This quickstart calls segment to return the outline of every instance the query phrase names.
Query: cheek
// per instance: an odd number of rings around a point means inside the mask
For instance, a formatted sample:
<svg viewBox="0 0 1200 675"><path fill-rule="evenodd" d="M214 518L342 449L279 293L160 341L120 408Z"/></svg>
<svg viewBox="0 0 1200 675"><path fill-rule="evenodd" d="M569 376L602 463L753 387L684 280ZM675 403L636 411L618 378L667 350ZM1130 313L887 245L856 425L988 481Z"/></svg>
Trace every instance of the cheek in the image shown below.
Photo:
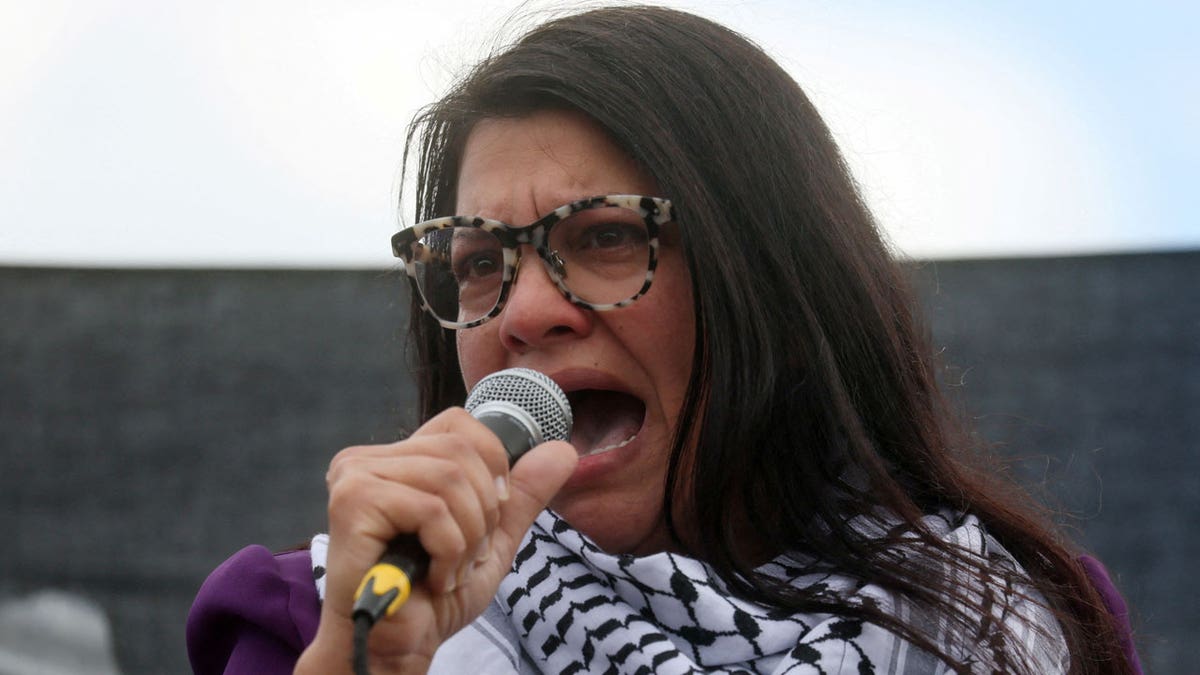
<svg viewBox="0 0 1200 675"><path fill-rule="evenodd" d="M678 407L682 403L691 374L695 337L695 325L690 287L686 274L678 274L679 270L672 270L673 274L663 275L643 300L647 301L641 309L644 313L638 318L646 328L640 339L640 358L653 379L666 415L672 421L678 416ZM661 287L657 285L659 281L664 282Z"/></svg>
<svg viewBox="0 0 1200 675"><path fill-rule="evenodd" d="M503 367L503 355L498 338L490 328L489 323L477 328L458 331L456 337L458 360L465 384L468 390L483 377Z"/></svg>
<svg viewBox="0 0 1200 675"><path fill-rule="evenodd" d="M686 385L689 378L695 341L695 319L690 280L680 260L667 268L668 274L662 274L663 288L652 287L651 294L656 290L664 291L655 301L656 332L661 345L669 345L669 349L660 349L660 353L665 360L671 375Z"/></svg>

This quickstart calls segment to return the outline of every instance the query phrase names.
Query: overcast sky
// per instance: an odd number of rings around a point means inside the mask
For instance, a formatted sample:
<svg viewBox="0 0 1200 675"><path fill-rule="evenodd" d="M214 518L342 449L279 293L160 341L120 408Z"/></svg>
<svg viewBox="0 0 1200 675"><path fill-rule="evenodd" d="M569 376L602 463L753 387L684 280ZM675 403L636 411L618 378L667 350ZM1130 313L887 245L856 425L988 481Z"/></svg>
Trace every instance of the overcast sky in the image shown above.
<svg viewBox="0 0 1200 675"><path fill-rule="evenodd" d="M411 205L396 210L403 129L416 108L438 96L455 72L471 62L518 3L477 0L400 1L140 0L0 0L0 264L392 267L387 238L411 219ZM664 2L708 16L747 34L781 62L807 91L834 130L870 202L899 252L918 257L1029 255L1200 247L1197 186L1200 169L1200 3L1028 2L982 3L794 0Z"/></svg>

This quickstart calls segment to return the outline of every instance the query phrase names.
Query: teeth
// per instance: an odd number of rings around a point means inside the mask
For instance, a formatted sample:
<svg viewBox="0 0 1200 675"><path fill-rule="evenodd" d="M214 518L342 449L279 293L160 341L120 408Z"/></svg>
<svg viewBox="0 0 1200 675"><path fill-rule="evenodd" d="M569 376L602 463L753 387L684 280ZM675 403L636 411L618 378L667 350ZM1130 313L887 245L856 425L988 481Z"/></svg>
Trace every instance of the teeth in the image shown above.
<svg viewBox="0 0 1200 675"><path fill-rule="evenodd" d="M637 434L636 433L618 443L598 448L594 448L590 450L582 456L590 456L626 446L636 438Z"/></svg>

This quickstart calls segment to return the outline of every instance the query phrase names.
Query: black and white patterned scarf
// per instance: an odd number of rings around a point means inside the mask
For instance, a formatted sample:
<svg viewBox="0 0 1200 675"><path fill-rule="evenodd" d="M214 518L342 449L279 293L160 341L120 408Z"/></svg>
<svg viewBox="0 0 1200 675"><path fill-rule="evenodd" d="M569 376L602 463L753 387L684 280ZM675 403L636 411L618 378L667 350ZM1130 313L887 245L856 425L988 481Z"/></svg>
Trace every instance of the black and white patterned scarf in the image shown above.
<svg viewBox="0 0 1200 675"><path fill-rule="evenodd" d="M538 518L514 561L514 571L501 583L497 598L518 628L522 645L543 672L617 672L686 673L717 670L763 672L787 672L786 662L819 662L820 650L803 648L800 643L806 635L816 644L831 642L843 644L863 636L863 622L829 617L799 617L765 608L732 596L705 563L669 552L643 557L609 555L549 511ZM865 655L853 649L847 655L855 662ZM828 583L831 579L813 579L814 583ZM784 575L782 567L770 571Z"/></svg>
<svg viewBox="0 0 1200 675"><path fill-rule="evenodd" d="M444 644L430 671L436 673L788 673L950 673L946 664L872 622L831 614L796 613L763 606L732 596L710 567L697 560L667 552L643 557L607 554L555 514L546 510L537 518L518 551L512 571L501 583L494 602L480 618ZM833 572L799 568L785 557L760 568L759 572L845 604L869 605L909 622L923 622L908 604L880 588ZM1001 600L995 618L1029 648L1040 673L1064 672L1067 664L1065 646L1049 613L1011 593ZM927 525L941 536L1006 565L1016 565L973 517L942 514L926 517ZM972 648L931 624L927 631L953 653ZM319 553L314 539L314 566Z"/></svg>

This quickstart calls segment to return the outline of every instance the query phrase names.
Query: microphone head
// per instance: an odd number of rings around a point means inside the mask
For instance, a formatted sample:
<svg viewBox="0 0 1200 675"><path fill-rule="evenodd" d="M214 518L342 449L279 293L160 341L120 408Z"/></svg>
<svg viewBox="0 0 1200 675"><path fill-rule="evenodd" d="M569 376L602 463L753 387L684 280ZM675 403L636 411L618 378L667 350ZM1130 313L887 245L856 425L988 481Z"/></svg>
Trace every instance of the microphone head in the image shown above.
<svg viewBox="0 0 1200 675"><path fill-rule="evenodd" d="M542 440L568 440L573 424L573 414L566 395L556 383L543 373L525 368L509 368L488 375L481 379L471 391L464 406L467 411L473 414L483 405L500 403L516 407L526 414L541 433Z"/></svg>

